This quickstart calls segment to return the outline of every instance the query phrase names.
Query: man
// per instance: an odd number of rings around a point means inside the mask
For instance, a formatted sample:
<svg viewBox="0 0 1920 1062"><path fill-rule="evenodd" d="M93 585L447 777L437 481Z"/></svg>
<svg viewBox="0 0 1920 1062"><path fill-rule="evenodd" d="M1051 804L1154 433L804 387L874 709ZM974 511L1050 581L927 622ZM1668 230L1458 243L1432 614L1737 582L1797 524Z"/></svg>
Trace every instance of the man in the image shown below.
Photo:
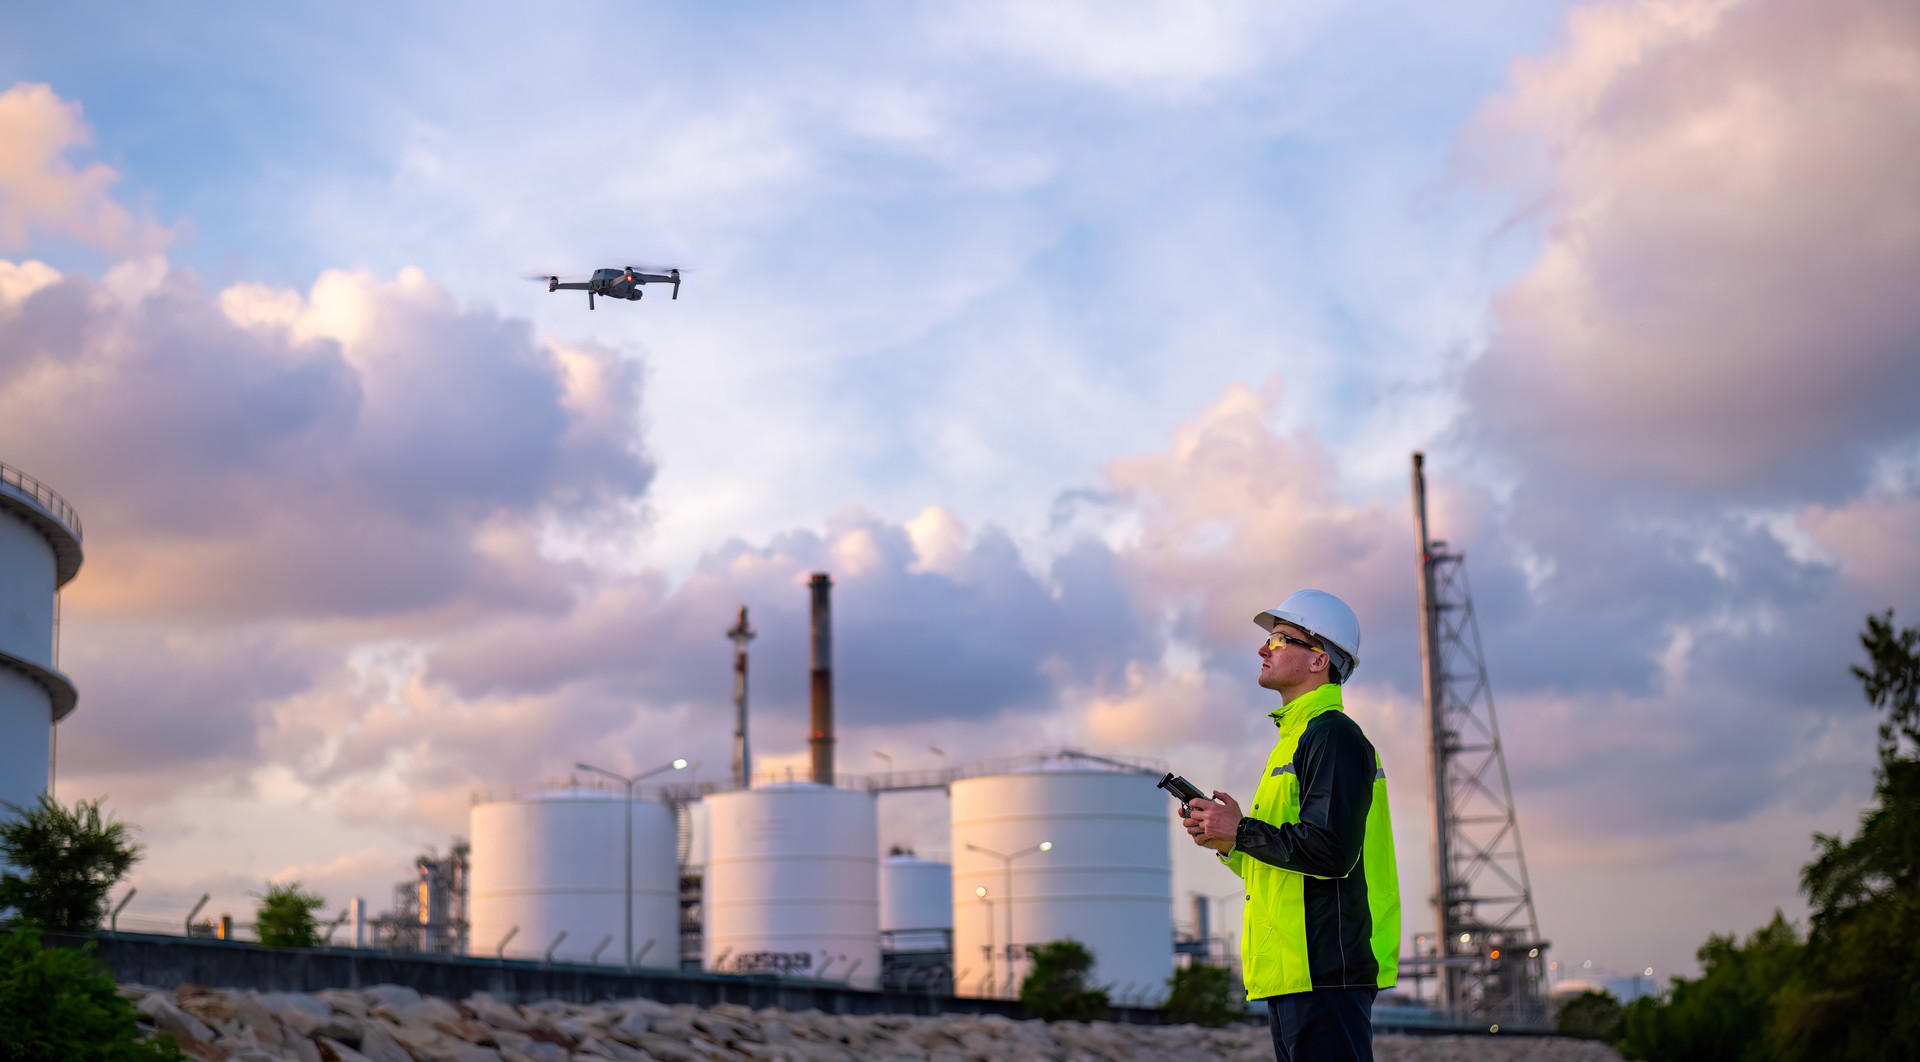
<svg viewBox="0 0 1920 1062"><path fill-rule="evenodd" d="M1245 813L1234 797L1222 791L1181 811L1194 842L1215 851L1246 885L1242 946L1243 974L1250 1000L1265 999L1278 1060L1371 1059L1371 1006L1376 993L1396 982L1400 931L1399 895L1384 775L1374 748L1343 710L1342 685L1358 666L1359 623L1351 608L1331 594L1309 588L1254 618L1270 635L1260 649L1259 685L1280 694L1281 706L1270 713L1278 732L1251 807Z"/></svg>

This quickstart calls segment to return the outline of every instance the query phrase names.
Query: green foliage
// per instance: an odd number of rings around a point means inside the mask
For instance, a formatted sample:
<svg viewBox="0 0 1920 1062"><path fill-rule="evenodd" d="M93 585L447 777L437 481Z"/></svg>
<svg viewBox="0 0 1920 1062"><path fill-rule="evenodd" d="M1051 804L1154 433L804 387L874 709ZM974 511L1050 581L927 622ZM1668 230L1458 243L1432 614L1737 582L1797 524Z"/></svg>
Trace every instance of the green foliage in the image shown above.
<svg viewBox="0 0 1920 1062"><path fill-rule="evenodd" d="M1029 1016L1043 1020L1091 1021L1106 1018L1110 1002L1104 990L1088 990L1085 981L1093 965L1093 955L1083 944L1073 940L1060 940L1029 949L1033 968L1021 984L1020 999Z"/></svg>
<svg viewBox="0 0 1920 1062"><path fill-rule="evenodd" d="M101 812L102 800L80 801L70 810L44 794L32 809L6 804L13 817L0 825L0 860L11 865L0 878L0 910L12 909L16 922L51 930L92 931L100 927L106 894L136 863L143 847L130 841L130 826L107 818Z"/></svg>
<svg viewBox="0 0 1920 1062"><path fill-rule="evenodd" d="M282 885L269 884L256 909L255 930L260 945L274 947L314 947L320 943L314 913L325 905L325 898L303 891L297 881Z"/></svg>
<svg viewBox="0 0 1920 1062"><path fill-rule="evenodd" d="M185 1058L171 1039L143 1040L134 1005L117 994L111 974L87 951L59 948L42 950L37 930L15 930L0 937L0 1062L65 1062L76 1058L106 1062L155 1062Z"/></svg>
<svg viewBox="0 0 1920 1062"><path fill-rule="evenodd" d="M1235 992L1230 972L1226 968L1199 963L1177 970L1169 982L1170 992L1164 1007L1170 1020L1216 1027L1225 1025L1244 1015L1243 999Z"/></svg>
<svg viewBox="0 0 1920 1062"><path fill-rule="evenodd" d="M1556 1030L1563 1034L1579 1038L1614 1043L1619 1041L1623 1032L1623 1009L1618 999L1607 991L1589 990L1566 1000L1560 1005L1555 1022Z"/></svg>
<svg viewBox="0 0 1920 1062"><path fill-rule="evenodd" d="M1776 1057L1769 1046L1769 1025L1777 995L1798 972L1804 951L1796 929L1777 911L1774 920L1741 943L1732 936L1712 935L1696 954L1703 971L1698 979L1675 978L1667 998L1641 997L1625 1009L1620 1050L1627 1058L1761 1060Z"/></svg>
<svg viewBox="0 0 1920 1062"><path fill-rule="evenodd" d="M1699 953L1704 972L1696 982L1677 979L1669 998L1636 1000L1626 1010L1620 1051L1628 1058L1817 1059L1821 1062L1920 1057L1920 896L1920 628L1897 629L1891 612L1869 617L1860 640L1869 664L1851 668L1870 704L1881 711L1874 802L1864 811L1859 832L1852 839L1816 834L1814 859L1803 868L1800 884L1814 913L1804 944L1780 915L1740 946L1730 937L1712 937Z"/></svg>
<svg viewBox="0 0 1920 1062"><path fill-rule="evenodd" d="M1871 666L1852 668L1870 703L1886 712L1879 730L1875 801L1863 814L1860 832L1851 840L1816 834L1816 858L1803 869L1801 885L1814 911L1809 937L1806 977L1784 1000L1778 1028L1783 1048L1792 1056L1820 1055L1825 1059L1920 1057L1920 881L1920 628L1894 629L1892 612L1869 618L1861 642Z"/></svg>

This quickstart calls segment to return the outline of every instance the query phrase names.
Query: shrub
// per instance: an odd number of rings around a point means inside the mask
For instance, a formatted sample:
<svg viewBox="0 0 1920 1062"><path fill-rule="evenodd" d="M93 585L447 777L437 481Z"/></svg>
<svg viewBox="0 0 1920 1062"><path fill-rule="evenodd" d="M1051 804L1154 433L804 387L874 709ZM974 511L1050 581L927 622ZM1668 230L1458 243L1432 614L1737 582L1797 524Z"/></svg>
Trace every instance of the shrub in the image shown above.
<svg viewBox="0 0 1920 1062"><path fill-rule="evenodd" d="M1230 972L1226 968L1198 963L1176 971L1169 982L1170 992L1164 1007L1170 1020L1216 1027L1225 1025L1244 1015L1244 1009L1239 994L1235 992Z"/></svg>
<svg viewBox="0 0 1920 1062"><path fill-rule="evenodd" d="M75 1058L105 1062L154 1062L185 1058L171 1039L144 1039L133 1004L118 995L112 977L88 950L42 949L38 930L20 929L0 936L0 1033L0 1062L66 1062Z"/></svg>
<svg viewBox="0 0 1920 1062"><path fill-rule="evenodd" d="M0 824L0 859L12 866L0 875L0 910L12 908L16 922L51 930L90 932L99 928L108 891L129 872L139 858L141 846L130 841L128 824L103 817L100 800L78 802L71 811L43 793L33 809L7 804L14 817Z"/></svg>
<svg viewBox="0 0 1920 1062"><path fill-rule="evenodd" d="M1093 965L1093 954L1082 944L1073 940L1061 940L1038 946L1029 950L1034 966L1021 985L1020 1000L1030 1016L1043 1020L1091 1021L1106 1018L1110 1001L1105 990L1088 990L1085 980Z"/></svg>
<svg viewBox="0 0 1920 1062"><path fill-rule="evenodd" d="M274 947L314 947L320 943L314 912L323 907L326 901L321 896L303 891L297 881L282 885L268 884L268 892L258 897L261 901L256 910L255 931L260 945Z"/></svg>
<svg viewBox="0 0 1920 1062"><path fill-rule="evenodd" d="M1619 1042L1623 1031L1623 1009L1618 999L1608 992L1597 990L1589 990L1568 999L1561 1004L1556 1016L1555 1027L1558 1032L1579 1038L1602 1041L1610 1044Z"/></svg>

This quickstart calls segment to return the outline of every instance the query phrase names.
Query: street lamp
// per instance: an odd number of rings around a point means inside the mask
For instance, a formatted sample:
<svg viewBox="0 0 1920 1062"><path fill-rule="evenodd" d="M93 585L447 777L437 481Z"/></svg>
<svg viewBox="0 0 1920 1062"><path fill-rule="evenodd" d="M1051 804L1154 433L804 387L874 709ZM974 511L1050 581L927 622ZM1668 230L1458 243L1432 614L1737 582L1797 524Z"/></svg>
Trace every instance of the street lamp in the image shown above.
<svg viewBox="0 0 1920 1062"><path fill-rule="evenodd" d="M1007 932L1006 937L1008 987L1011 992L1012 985L1014 956L1013 951L1013 900L1011 888L1011 866L1016 859L1032 854L1050 851L1053 846L1051 841L1044 841L1011 854L1005 854L970 843L965 846L969 849L1002 860L1006 892L1003 902L1006 909Z"/></svg>
<svg viewBox="0 0 1920 1062"><path fill-rule="evenodd" d="M624 965L630 973L633 969L634 955L632 920L632 823L633 789L638 782L669 770L679 770L689 767L689 760L677 758L671 762L630 777L583 762L576 762L577 769L601 775L622 783L626 788L626 796L623 869L625 873L624 906Z"/></svg>
<svg viewBox="0 0 1920 1062"><path fill-rule="evenodd" d="M993 903L985 886L977 886L974 893L986 907L987 917L986 921L988 942L985 947L987 966L984 994L991 991L993 980Z"/></svg>

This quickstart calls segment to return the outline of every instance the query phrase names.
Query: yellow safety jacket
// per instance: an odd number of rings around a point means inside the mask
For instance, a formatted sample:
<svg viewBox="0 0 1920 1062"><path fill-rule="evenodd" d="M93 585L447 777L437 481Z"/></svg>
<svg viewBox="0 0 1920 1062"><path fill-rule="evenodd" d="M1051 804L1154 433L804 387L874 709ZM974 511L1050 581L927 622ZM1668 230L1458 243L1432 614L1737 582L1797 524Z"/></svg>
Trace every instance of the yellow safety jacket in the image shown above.
<svg viewBox="0 0 1920 1062"><path fill-rule="evenodd" d="M1243 976L1249 1000L1322 988L1388 988L1396 983L1400 934L1400 900L1384 770L1370 742L1343 710L1341 686L1329 683L1271 712L1279 733L1251 805L1244 806L1234 849L1220 858L1244 881L1246 899L1242 937Z"/></svg>

